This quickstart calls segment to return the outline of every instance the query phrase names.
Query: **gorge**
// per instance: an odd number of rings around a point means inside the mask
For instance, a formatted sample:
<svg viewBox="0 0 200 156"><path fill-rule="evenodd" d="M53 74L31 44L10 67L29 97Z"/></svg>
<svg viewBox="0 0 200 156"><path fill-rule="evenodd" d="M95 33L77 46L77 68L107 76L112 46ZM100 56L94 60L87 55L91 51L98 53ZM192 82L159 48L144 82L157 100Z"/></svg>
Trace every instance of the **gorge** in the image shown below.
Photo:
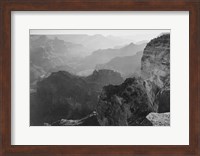
<svg viewBox="0 0 200 156"><path fill-rule="evenodd" d="M56 55L54 52L56 48L49 45L49 42L59 42L59 48L67 46L65 42L60 41L61 39L50 40L45 42L48 46L38 50L37 46L34 47L31 57L31 72L31 79L33 91L30 96L30 125L33 126L43 125L48 126L154 126L160 125L165 126L170 126L170 38L170 34L168 33L159 36L151 40L147 44L135 45L132 43L118 49L110 49L98 50L86 57L80 60L76 59L77 66L71 66L63 61L65 55L71 64L73 57L69 57L61 51L60 55ZM79 69L85 70L94 69L91 74L82 76L76 74ZM44 59L40 60L36 59L35 55L41 55ZM42 43L35 40L34 43L40 44ZM79 49L81 45L76 45ZM87 48L84 47L86 52ZM46 75L43 77L40 75Z"/></svg>

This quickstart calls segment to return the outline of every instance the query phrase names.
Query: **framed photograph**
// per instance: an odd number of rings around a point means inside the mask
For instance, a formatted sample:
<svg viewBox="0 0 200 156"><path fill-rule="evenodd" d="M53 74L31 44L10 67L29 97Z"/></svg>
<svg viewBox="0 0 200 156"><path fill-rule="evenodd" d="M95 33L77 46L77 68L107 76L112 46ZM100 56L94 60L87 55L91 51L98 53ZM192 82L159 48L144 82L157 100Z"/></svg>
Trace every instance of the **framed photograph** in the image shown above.
<svg viewBox="0 0 200 156"><path fill-rule="evenodd" d="M99 1L82 0L74 1L60 1L16 0L10 1L6 0L0 3L0 44L1 50L0 54L1 106L1 138L0 155L21 155L124 155L189 155L196 156L200 155L199 132L200 128L199 111L199 78L200 74L199 70L200 16L200 4L199 0L186 1L182 0L168 1L155 0L141 1L133 0Z"/></svg>

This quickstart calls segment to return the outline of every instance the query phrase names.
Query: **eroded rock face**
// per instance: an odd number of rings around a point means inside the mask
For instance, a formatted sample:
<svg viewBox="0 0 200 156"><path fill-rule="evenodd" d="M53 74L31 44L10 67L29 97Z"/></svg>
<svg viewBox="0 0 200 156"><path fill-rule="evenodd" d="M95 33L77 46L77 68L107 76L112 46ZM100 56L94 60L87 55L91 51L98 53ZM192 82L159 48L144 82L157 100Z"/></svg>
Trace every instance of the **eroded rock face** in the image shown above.
<svg viewBox="0 0 200 156"><path fill-rule="evenodd" d="M165 85L160 89L156 96L155 103L154 101L155 105L158 105L158 108L156 112L160 113L169 112L170 112L170 82L168 81L166 81Z"/></svg>
<svg viewBox="0 0 200 156"><path fill-rule="evenodd" d="M132 126L139 125L144 125L145 122L148 125L152 125L147 121L146 117L149 113L153 111L153 104L151 98L151 93L148 89L146 85L146 82L141 78L128 78L130 79L126 79L124 83L120 85L116 86L111 85L104 87L102 92L99 98L99 101L97 107L97 115L100 125L107 126L121 126L134 125Z"/></svg>
<svg viewBox="0 0 200 156"><path fill-rule="evenodd" d="M150 41L145 48L143 54L141 61L141 69L143 76L144 77L148 78L155 82L160 88L162 88L166 82L166 77L169 77L170 73L170 34L167 34L163 35Z"/></svg>
<svg viewBox="0 0 200 156"><path fill-rule="evenodd" d="M145 48L143 54L141 61L141 69L142 77L149 80L150 81L157 85L160 89L155 98L154 104L156 108L157 106L156 112L169 112L170 110L170 34L165 34L150 41Z"/></svg>

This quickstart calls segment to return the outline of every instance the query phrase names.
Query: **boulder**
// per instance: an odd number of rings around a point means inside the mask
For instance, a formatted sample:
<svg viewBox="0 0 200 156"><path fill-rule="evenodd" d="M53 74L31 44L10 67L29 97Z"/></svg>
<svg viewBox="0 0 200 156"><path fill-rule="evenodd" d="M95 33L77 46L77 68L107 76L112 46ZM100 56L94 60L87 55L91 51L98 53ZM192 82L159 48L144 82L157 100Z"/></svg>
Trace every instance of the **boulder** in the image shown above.
<svg viewBox="0 0 200 156"><path fill-rule="evenodd" d="M148 114L146 118L154 125L152 126L170 126L170 115L169 111L168 113L155 113L151 112L153 113Z"/></svg>

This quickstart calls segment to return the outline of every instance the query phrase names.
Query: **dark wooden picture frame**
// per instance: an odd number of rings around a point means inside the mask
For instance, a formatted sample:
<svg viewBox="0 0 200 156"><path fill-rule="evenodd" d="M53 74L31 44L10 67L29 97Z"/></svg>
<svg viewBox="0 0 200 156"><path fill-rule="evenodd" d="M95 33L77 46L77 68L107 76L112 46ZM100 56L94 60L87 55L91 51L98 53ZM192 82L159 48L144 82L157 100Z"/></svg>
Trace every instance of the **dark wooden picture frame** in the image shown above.
<svg viewBox="0 0 200 156"><path fill-rule="evenodd" d="M0 155L6 156L17 155L15 156L32 155L40 155L44 156L57 155L124 155L185 155L196 156L200 155L200 100L199 96L200 82L200 72L199 68L200 60L200 15L200 0L173 0L175 1L168 0L164 1L160 0L145 0L141 1L137 0L106 0L108 1L100 0L45 0L42 1L38 0L1 0L0 5L0 50L0 104L1 116L0 129L0 138L1 142L0 147ZM49 146L32 146L23 145L17 146L11 145L11 11L189 11L189 145L183 145L179 146L173 145L164 146L158 145L146 146L122 146L124 145L117 146L105 145L101 146L93 145L92 146L86 145L80 146L82 145L74 146L70 145L64 146L55 146L57 145Z"/></svg>

